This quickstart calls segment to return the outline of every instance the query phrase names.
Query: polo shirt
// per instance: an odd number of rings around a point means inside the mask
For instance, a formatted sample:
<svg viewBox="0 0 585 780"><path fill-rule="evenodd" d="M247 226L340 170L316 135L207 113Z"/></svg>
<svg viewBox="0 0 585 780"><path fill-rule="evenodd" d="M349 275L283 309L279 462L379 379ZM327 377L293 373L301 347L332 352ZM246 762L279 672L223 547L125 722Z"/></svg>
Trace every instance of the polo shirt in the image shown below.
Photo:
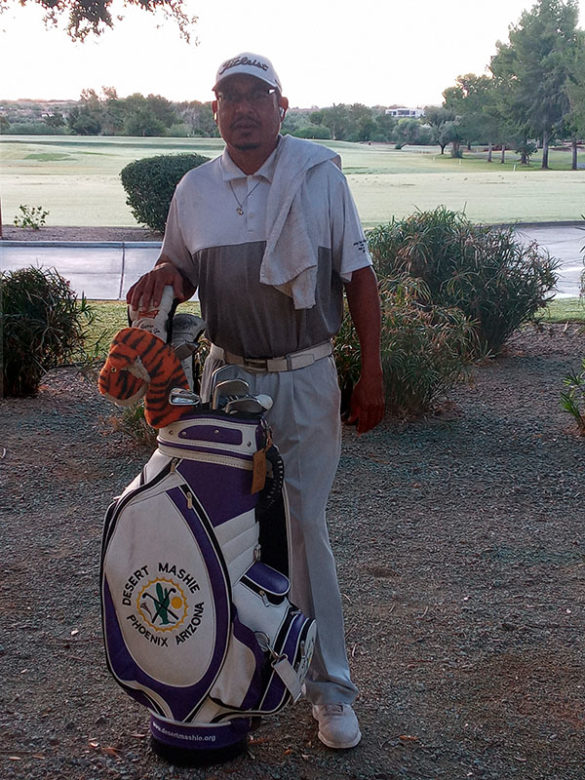
<svg viewBox="0 0 585 780"><path fill-rule="evenodd" d="M316 295L316 306L295 311L291 297L275 288L260 282L260 267L270 226L266 226L265 213L278 156L278 147L257 172L248 176L238 168L227 153L187 173L177 186L170 208L161 253L175 265L198 291L202 314L207 324L206 335L214 343L230 352L252 358L275 357L307 348L333 337L339 330L343 314L343 282L351 280L351 272L371 264L364 233L345 178L337 166L329 161L317 165L308 172L306 181L315 233L318 261Z"/></svg>

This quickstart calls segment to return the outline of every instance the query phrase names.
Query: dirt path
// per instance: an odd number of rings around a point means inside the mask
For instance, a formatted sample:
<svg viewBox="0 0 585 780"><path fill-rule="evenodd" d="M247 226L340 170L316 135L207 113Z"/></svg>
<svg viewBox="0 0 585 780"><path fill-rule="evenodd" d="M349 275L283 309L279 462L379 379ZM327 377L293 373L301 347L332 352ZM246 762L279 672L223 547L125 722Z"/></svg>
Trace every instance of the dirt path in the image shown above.
<svg viewBox="0 0 585 780"><path fill-rule="evenodd" d="M320 744L306 702L264 724L253 736L249 754L223 767L197 771L171 768L149 752L146 713L118 690L106 671L101 643L97 576L102 520L108 501L136 474L148 455L119 434L104 435L112 409L91 385L67 370L52 372L37 399L1 401L0 497L2 556L0 662L0 776L7 779L94 780L105 778L236 778L240 780L341 778L431 780L447 778L583 780L585 761L585 705L583 647L585 627L585 565L583 468L585 440L576 436L558 401L563 376L585 355L585 338L575 327L538 334L531 330L514 338L506 356L477 370L474 386L458 388L441 418L401 426L388 422L361 440L346 430L341 465L330 505L330 523L346 610L347 641L354 675L362 693L356 705L365 739L357 749L339 755Z"/></svg>

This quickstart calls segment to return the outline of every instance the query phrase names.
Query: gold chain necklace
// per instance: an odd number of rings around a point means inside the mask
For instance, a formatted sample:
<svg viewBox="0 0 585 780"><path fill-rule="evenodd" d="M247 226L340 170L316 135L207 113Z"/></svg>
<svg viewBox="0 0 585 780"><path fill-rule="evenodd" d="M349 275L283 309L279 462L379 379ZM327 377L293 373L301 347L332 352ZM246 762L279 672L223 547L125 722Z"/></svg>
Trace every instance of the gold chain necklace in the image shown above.
<svg viewBox="0 0 585 780"><path fill-rule="evenodd" d="M247 194L243 202L240 201L235 192L231 181L229 181L229 184L232 194L238 205L236 209L236 213L241 216L245 215L244 214L244 207L250 197L259 185L260 185L261 181L260 179L252 189Z"/></svg>

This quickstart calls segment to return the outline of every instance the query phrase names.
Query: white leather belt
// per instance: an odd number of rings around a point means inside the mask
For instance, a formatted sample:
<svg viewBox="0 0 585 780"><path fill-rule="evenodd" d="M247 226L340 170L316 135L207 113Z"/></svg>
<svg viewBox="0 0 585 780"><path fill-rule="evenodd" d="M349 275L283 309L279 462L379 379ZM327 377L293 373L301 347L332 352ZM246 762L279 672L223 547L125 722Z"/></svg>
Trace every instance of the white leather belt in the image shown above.
<svg viewBox="0 0 585 780"><path fill-rule="evenodd" d="M238 365L252 372L277 372L294 370L306 367L323 358L330 356L333 351L331 340L318 345L283 356L265 359L247 358L231 353L212 343L210 351L210 357L221 360L225 363Z"/></svg>

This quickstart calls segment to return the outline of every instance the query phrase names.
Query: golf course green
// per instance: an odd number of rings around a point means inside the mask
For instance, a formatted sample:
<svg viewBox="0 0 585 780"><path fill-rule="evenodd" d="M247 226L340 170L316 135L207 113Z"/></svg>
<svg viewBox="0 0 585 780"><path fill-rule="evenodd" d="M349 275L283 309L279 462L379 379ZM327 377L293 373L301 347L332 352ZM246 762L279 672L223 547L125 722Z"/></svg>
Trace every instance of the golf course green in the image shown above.
<svg viewBox="0 0 585 780"><path fill-rule="evenodd" d="M488 164L484 150L476 150L460 159L452 159L447 152L442 156L438 147L406 147L398 151L392 145L325 142L339 152L365 228L406 216L417 210L430 210L441 204L449 209L464 212L473 221L491 224L510 222L579 221L585 210L585 170L570 171L570 152L562 150L552 151L550 159L551 170L541 171L537 154L528 167L521 167L514 152L507 152L505 164L501 164L499 153ZM223 142L219 139L206 139L50 136L1 136L0 141L0 164L2 171L2 214L4 223L12 223L20 205L41 206L48 211L47 226L135 226L136 222L129 209L119 175L123 167L136 159L162 154L194 152L213 158L222 152ZM579 162L585 166L585 153Z"/></svg>

